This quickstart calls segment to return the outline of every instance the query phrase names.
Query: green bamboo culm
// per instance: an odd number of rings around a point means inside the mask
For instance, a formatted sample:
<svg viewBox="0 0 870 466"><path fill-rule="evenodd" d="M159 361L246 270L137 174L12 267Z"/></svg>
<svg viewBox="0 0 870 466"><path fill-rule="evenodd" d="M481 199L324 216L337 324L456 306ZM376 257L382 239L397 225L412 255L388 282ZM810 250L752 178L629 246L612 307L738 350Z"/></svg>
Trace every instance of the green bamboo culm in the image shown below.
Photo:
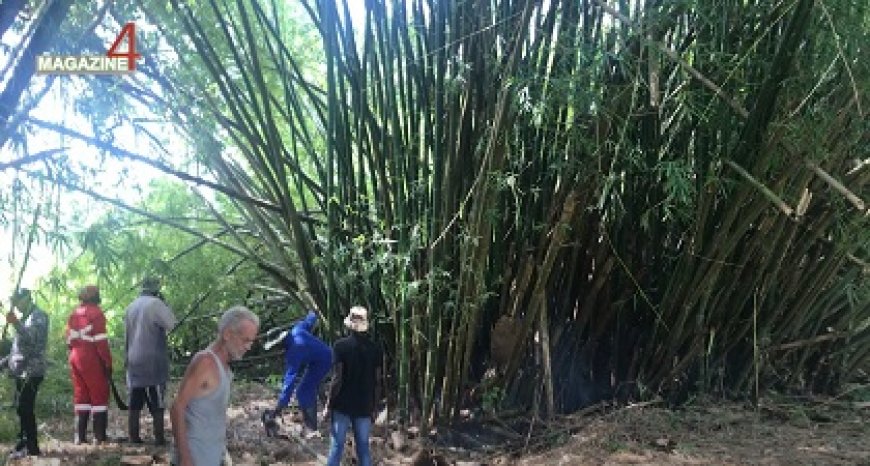
<svg viewBox="0 0 870 466"><path fill-rule="evenodd" d="M330 337L336 337L348 307L359 303L370 308L374 335L386 346L389 405L403 423L451 420L485 399L499 407L538 408L547 415L574 410L605 397L640 398L663 395L676 404L695 390L752 396L769 388L796 386L834 393L856 372L867 369L870 341L868 170L861 151L866 144L867 63L858 59L870 9L861 2L680 2L569 0L497 0L458 2L442 0L254 2L212 0L196 4L173 0L170 7L142 4L144 15L165 20L162 33L184 63L184 80L209 91L195 97L174 78L182 69L162 69L161 91L194 110L199 119L175 121L200 148L202 166L227 189L240 218L221 221L226 247L256 264L286 293L307 295L324 313ZM309 40L300 46L289 28Z"/></svg>

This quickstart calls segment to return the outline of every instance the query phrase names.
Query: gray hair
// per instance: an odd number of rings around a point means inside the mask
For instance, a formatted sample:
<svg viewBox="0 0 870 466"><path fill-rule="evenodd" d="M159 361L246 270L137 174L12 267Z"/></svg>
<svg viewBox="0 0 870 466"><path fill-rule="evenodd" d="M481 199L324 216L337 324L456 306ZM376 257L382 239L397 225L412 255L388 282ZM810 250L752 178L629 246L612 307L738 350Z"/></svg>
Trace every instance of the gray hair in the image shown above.
<svg viewBox="0 0 870 466"><path fill-rule="evenodd" d="M218 333L221 334L227 329L237 330L241 327L241 323L246 320L252 322L258 327L260 322L258 316L249 309L239 304L228 309L222 316L218 326Z"/></svg>

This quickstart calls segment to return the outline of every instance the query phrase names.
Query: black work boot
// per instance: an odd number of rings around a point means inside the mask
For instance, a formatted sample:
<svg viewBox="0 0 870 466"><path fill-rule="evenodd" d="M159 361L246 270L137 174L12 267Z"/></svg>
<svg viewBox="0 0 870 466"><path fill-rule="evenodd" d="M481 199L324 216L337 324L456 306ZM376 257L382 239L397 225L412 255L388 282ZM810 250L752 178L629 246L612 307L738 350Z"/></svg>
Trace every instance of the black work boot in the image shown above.
<svg viewBox="0 0 870 466"><path fill-rule="evenodd" d="M140 410L132 410L132 409L128 411L128 428L129 442L139 444L144 442L141 437L140 428Z"/></svg>
<svg viewBox="0 0 870 466"><path fill-rule="evenodd" d="M166 445L166 442L164 430L164 409L157 409L152 412L153 424L153 433L154 437L155 445L160 446Z"/></svg>
<svg viewBox="0 0 870 466"><path fill-rule="evenodd" d="M94 437L97 444L105 443L107 440L107 435L106 433L108 421L108 412L98 412L93 414L93 421Z"/></svg>
<svg viewBox="0 0 870 466"><path fill-rule="evenodd" d="M74 444L78 445L87 443L87 437L86 435L88 426L89 418L89 413L78 413L76 421L76 433L74 439Z"/></svg>

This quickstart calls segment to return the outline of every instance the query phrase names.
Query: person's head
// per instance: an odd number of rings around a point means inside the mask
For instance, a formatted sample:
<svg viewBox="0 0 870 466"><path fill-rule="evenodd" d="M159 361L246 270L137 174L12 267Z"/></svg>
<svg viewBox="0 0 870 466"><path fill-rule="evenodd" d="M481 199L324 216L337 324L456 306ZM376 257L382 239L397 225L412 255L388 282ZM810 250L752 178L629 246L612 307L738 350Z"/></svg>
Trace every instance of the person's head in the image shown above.
<svg viewBox="0 0 870 466"><path fill-rule="evenodd" d="M369 327L368 312L366 308L361 306L353 306L344 320L345 327L354 332L362 333L367 332Z"/></svg>
<svg viewBox="0 0 870 466"><path fill-rule="evenodd" d="M141 291L142 294L153 296L157 296L160 294L161 286L161 282L159 278L155 276L147 276L142 280Z"/></svg>
<svg viewBox="0 0 870 466"><path fill-rule="evenodd" d="M218 326L218 331L219 337L224 344L228 352L230 360L239 360L252 346L257 336L259 325L259 317L247 308L243 306L234 306L227 310L222 316Z"/></svg>
<svg viewBox="0 0 870 466"><path fill-rule="evenodd" d="M32 302L32 295L30 290L26 288L21 288L11 296L11 302L12 306L16 308L22 312L26 312L30 309Z"/></svg>
<svg viewBox="0 0 870 466"><path fill-rule="evenodd" d="M95 285L87 285L81 289L78 295L81 304L100 304L101 301L100 296L99 288Z"/></svg>

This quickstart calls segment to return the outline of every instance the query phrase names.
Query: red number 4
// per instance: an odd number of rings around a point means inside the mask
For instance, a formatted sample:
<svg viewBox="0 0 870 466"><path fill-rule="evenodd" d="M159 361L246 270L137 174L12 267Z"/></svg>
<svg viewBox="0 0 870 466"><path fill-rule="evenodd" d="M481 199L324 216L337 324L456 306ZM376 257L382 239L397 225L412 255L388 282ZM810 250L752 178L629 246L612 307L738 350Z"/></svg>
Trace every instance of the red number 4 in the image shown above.
<svg viewBox="0 0 870 466"><path fill-rule="evenodd" d="M142 56L136 52L135 23L131 22L127 22L124 26L113 42L107 53L107 57L127 57L128 61L128 67L129 71L134 71L136 66L136 60ZM125 37L127 38L127 51L119 51L121 44Z"/></svg>

